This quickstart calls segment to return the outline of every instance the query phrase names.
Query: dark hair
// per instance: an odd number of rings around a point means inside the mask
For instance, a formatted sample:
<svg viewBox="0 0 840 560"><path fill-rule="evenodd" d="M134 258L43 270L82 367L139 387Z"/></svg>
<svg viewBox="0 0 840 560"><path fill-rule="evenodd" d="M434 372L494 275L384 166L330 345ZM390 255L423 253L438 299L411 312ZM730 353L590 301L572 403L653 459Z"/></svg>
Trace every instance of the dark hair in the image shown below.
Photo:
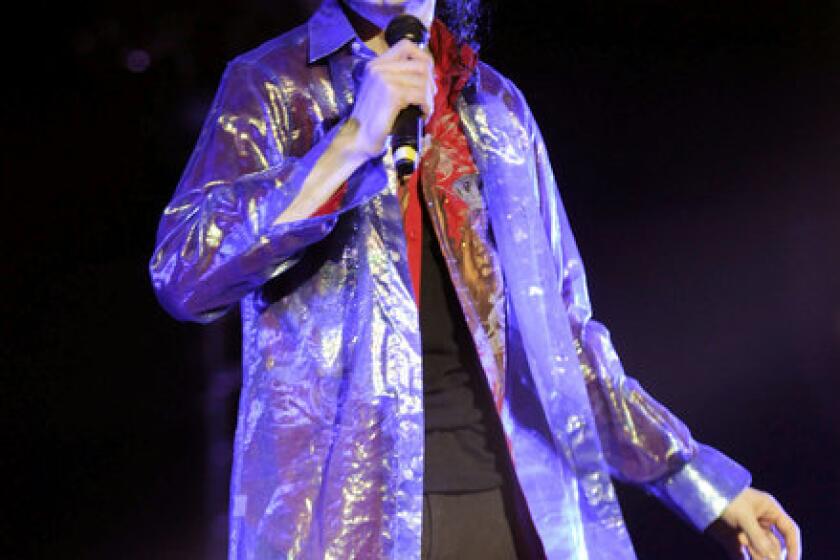
<svg viewBox="0 0 840 560"><path fill-rule="evenodd" d="M453 34L459 42L470 44L473 49L478 50L482 36L485 34L488 21L489 11L483 0L438 0L436 7L436 14Z"/></svg>

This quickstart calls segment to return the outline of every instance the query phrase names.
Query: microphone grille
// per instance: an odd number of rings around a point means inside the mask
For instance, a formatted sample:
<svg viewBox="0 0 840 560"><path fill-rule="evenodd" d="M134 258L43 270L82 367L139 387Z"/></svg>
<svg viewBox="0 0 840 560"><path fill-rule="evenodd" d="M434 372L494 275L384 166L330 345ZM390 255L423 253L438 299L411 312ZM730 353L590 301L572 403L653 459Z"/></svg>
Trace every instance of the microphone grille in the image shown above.
<svg viewBox="0 0 840 560"><path fill-rule="evenodd" d="M392 46L401 40L407 38L417 44L425 44L427 40L427 30L421 21L413 15L408 14L404 14L395 17L390 21L385 31L385 39L388 45Z"/></svg>

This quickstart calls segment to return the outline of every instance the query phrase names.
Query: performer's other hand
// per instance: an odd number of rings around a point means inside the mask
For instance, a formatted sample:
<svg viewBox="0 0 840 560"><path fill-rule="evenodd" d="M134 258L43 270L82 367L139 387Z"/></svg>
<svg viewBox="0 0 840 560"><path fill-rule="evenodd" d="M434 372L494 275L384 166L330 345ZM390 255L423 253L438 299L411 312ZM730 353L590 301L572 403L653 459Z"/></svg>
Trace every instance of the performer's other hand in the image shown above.
<svg viewBox="0 0 840 560"><path fill-rule="evenodd" d="M771 495L748 487L733 500L707 531L720 542L733 560L755 559L790 560L801 560L801 544L799 528Z"/></svg>

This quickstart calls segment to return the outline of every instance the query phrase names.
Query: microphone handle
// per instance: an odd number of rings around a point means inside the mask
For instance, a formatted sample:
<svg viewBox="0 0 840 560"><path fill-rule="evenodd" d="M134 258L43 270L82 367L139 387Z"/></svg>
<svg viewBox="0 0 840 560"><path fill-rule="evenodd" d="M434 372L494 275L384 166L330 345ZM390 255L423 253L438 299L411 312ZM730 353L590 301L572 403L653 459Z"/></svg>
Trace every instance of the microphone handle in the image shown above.
<svg viewBox="0 0 840 560"><path fill-rule="evenodd" d="M413 173L419 160L422 139L421 135L424 125L422 113L419 107L415 105L411 105L400 111L393 125L391 142L396 170L398 175L401 179Z"/></svg>

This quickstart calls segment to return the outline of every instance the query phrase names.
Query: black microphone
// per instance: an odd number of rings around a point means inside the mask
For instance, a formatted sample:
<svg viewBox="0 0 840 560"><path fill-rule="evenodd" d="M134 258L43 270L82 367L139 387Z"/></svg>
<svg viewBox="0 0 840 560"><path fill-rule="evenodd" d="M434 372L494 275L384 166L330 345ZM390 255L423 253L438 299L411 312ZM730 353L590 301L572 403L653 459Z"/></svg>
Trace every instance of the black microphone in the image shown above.
<svg viewBox="0 0 840 560"><path fill-rule="evenodd" d="M416 168L422 148L421 144L424 124L421 109L414 104L401 110L394 122L391 137L391 145L398 176L402 179L412 174ZM392 18L385 31L385 39L388 45L392 46L401 40L407 38L421 47L425 47L428 39L428 33L422 22L414 16L406 14Z"/></svg>

